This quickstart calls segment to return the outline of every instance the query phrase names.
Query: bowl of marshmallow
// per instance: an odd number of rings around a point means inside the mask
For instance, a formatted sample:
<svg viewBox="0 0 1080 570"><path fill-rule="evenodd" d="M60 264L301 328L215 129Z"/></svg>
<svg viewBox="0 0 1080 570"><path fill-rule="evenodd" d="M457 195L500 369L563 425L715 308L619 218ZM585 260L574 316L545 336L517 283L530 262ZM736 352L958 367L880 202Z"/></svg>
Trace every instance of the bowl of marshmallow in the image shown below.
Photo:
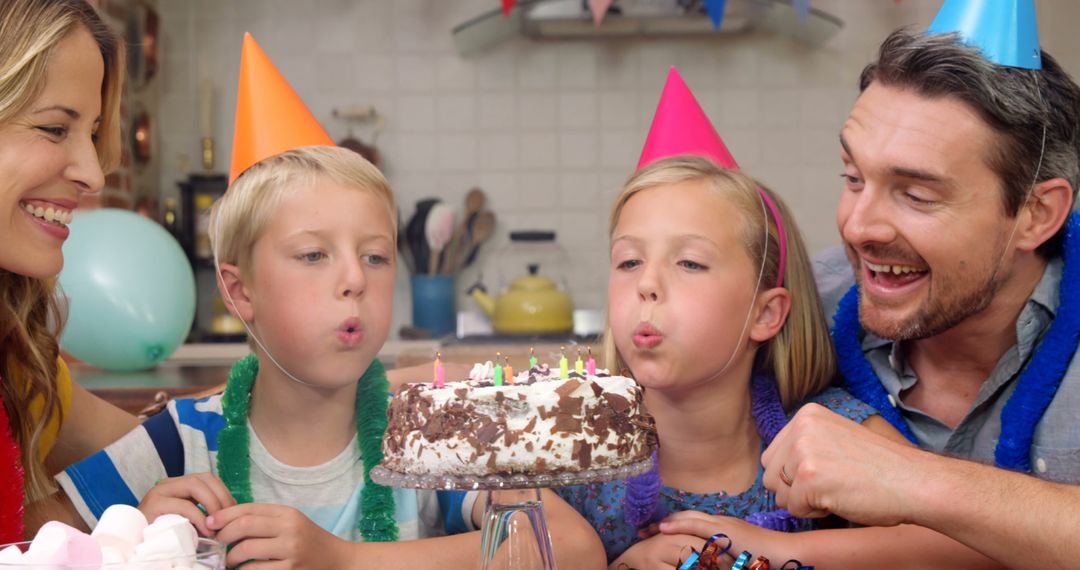
<svg viewBox="0 0 1080 570"><path fill-rule="evenodd" d="M199 570L225 570L225 548L214 540L199 537L195 528L184 516L168 514L158 517L150 523L138 509L125 505L114 505L105 510L92 533L88 534L60 522L49 522L40 528L33 540L0 546L0 570L31 570L47 568L51 570L97 569L104 570L161 570L176 569Z"/></svg>

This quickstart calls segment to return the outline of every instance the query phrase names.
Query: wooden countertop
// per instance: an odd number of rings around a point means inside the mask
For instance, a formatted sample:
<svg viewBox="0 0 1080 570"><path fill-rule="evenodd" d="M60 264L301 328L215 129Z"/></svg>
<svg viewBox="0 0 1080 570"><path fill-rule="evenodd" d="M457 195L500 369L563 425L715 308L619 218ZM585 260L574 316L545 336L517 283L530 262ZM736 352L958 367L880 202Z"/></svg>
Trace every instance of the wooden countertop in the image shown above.
<svg viewBox="0 0 1080 570"><path fill-rule="evenodd" d="M245 343L183 345L166 361L152 370L132 372L115 372L101 370L69 359L74 380L90 391L132 413L137 413L152 404L161 400L211 391L225 382L232 363L251 352ZM493 360L497 352L509 358L514 367L527 366L530 348L534 350L539 362L557 365L563 345L571 363L576 359L579 346L584 359L586 346L591 346L595 357L599 355L599 345L592 338L593 344L580 344L581 339L558 340L521 338L495 338L472 341L468 340L448 339L442 342L433 340L388 341L378 355L388 368L400 368L431 362L438 350L445 362L468 364Z"/></svg>

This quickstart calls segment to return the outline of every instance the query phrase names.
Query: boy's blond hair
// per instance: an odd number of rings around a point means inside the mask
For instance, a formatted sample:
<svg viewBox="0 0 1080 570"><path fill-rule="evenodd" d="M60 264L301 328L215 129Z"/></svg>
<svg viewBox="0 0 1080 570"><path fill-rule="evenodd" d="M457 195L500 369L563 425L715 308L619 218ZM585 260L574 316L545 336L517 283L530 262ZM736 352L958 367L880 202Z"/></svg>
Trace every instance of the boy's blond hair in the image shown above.
<svg viewBox="0 0 1080 570"><path fill-rule="evenodd" d="M211 243L218 263L227 263L238 266L242 274L250 274L253 248L285 195L299 185L314 184L324 177L342 185L370 192L383 200L394 231L393 237L396 247L397 211L394 196L387 180L375 166L354 151L338 147L324 146L311 146L291 150L263 160L251 167L235 180L222 198L217 201L212 211L210 226Z"/></svg>
<svg viewBox="0 0 1080 570"><path fill-rule="evenodd" d="M609 236L613 234L624 206L632 196L646 189L692 181L706 181L730 200L739 212L739 233L750 260L761 260L767 251L764 237L766 224L768 229L767 255L761 280L762 287L769 287L777 282L779 267L779 239L775 220L763 210L759 189L768 193L780 212L787 240L786 269L782 285L791 293L791 308L786 321L776 336L760 346L756 367L775 376L784 408L788 409L826 388L832 380L836 369L836 358L803 239L785 203L774 193L743 173L722 168L709 159L692 155L682 155L657 161L630 176L614 205L610 219ZM606 367L614 371L623 371L627 366L615 348L609 323L604 336L604 355ZM710 318L725 318L719 314Z"/></svg>

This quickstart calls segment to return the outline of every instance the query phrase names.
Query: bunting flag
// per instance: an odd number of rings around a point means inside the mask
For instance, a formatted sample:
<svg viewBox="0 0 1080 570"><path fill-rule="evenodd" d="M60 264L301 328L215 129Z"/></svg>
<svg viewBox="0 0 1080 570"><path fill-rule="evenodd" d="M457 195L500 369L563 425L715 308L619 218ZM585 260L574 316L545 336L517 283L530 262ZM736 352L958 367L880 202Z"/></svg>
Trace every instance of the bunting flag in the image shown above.
<svg viewBox="0 0 1080 570"><path fill-rule="evenodd" d="M793 5L798 15L800 23L805 24L808 20L810 9L810 0L793 0Z"/></svg>
<svg viewBox="0 0 1080 570"><path fill-rule="evenodd" d="M704 4L707 12L714 25L714 29L719 30L723 21L724 14L726 6L726 0L704 0Z"/></svg>
<svg viewBox="0 0 1080 570"><path fill-rule="evenodd" d="M589 7L592 13L594 25L599 26L602 22L607 13L608 10L614 0L589 0Z"/></svg>

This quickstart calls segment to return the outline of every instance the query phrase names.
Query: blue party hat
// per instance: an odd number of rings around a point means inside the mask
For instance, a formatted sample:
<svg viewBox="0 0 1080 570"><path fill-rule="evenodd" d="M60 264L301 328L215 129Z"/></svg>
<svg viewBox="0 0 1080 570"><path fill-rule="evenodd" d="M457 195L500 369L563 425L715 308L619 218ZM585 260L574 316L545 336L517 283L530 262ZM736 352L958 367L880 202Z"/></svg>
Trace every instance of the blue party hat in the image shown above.
<svg viewBox="0 0 1080 570"><path fill-rule="evenodd" d="M1042 69L1034 0L946 0L928 29L928 33L932 34L957 32L964 43L979 48L988 60L999 65L1029 69Z"/></svg>

